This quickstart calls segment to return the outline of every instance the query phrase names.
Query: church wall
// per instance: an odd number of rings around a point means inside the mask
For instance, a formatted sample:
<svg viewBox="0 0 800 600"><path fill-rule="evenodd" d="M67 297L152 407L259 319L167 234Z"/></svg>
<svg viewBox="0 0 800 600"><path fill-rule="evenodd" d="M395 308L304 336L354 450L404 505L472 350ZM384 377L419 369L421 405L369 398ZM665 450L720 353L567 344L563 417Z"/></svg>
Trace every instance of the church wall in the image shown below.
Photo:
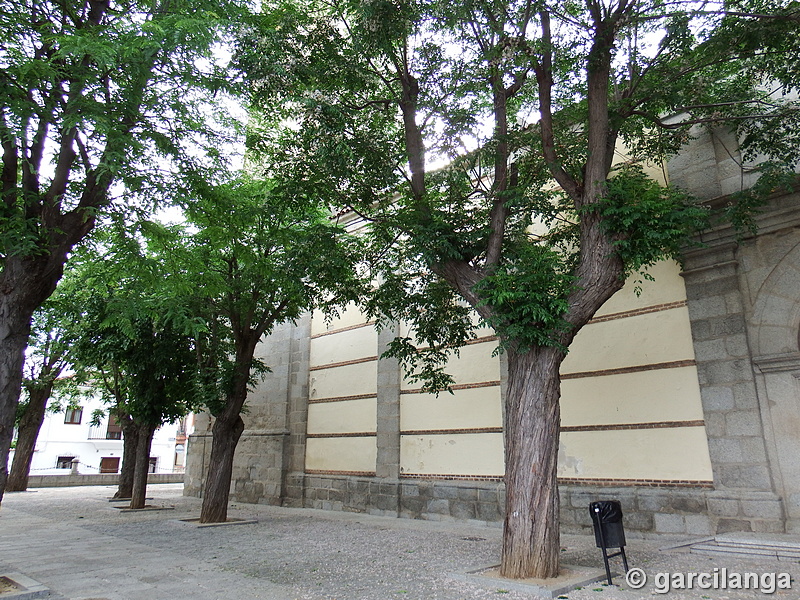
<svg viewBox="0 0 800 600"><path fill-rule="evenodd" d="M703 234L704 247L689 250L682 269L669 261L652 266L654 281L633 277L577 336L562 369L562 425L559 471L562 525L567 532L589 529L588 503L611 498L622 500L626 529L670 533L710 534L729 531L775 532L800 529L800 443L795 425L800 422L800 349L797 342L800 325L800 220L797 196L774 199L758 217L760 234L741 239L723 225ZM311 315L298 327L282 326L264 344L274 370L251 401L232 488L234 499L435 520L460 519L500 524L504 507L502 426L505 368L503 356L492 356L496 341L486 329L449 364L456 381L452 394L429 395L404 378L396 360L379 358L394 334L389 328L379 331L352 307L332 322ZM670 165L670 180L711 199L732 190L729 138L707 136ZM201 428L190 444L186 494L200 494L210 438Z"/></svg>

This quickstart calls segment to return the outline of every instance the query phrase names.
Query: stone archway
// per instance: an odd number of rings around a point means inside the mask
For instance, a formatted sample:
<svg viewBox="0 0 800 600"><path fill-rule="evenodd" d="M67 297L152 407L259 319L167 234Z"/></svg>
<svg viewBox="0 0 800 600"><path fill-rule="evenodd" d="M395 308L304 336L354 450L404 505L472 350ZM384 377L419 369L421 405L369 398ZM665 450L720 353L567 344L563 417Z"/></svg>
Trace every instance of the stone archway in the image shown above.
<svg viewBox="0 0 800 600"><path fill-rule="evenodd" d="M749 290L755 290L749 326L752 355L767 441L772 450L770 460L772 475L778 492L783 498L787 531L800 532L800 281L800 241L795 233L778 237L768 236L759 240L749 257L752 268L746 274ZM766 262L772 258L772 265Z"/></svg>

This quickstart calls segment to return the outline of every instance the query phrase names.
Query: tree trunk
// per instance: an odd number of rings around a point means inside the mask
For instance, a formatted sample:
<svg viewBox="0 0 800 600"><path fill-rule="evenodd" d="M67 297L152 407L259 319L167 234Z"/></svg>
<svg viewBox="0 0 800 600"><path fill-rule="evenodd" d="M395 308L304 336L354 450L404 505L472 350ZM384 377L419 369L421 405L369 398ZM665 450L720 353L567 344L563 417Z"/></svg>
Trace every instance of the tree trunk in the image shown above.
<svg viewBox="0 0 800 600"><path fill-rule="evenodd" d="M51 382L42 387L31 388L29 392L29 401L26 409L20 420L18 428L18 438L11 470L6 483L6 491L23 491L27 490L30 468L37 438L46 412L47 402L51 395L53 384Z"/></svg>
<svg viewBox="0 0 800 600"><path fill-rule="evenodd" d="M2 500L8 477L7 465L13 434L23 375L24 353L30 334L32 313L36 306L21 306L16 294L0 289L0 504ZM0 286L8 280L14 281L13 277L3 277ZM16 285L25 285L24 279L16 280ZM4 269L8 270L8 265L4 265Z"/></svg>
<svg viewBox="0 0 800 600"><path fill-rule="evenodd" d="M62 275L67 251L91 229L95 219L84 219L72 232L72 236L60 235L60 244L50 246L48 253L32 257L16 256L6 256L0 274L0 504L4 493L8 476L7 465L23 377L24 356L31 330L32 314L53 292Z"/></svg>
<svg viewBox="0 0 800 600"><path fill-rule="evenodd" d="M143 424L138 426L138 437L136 449L136 457L134 474L130 506L131 509L139 509L144 508L145 504L150 452L153 434L155 429L152 425Z"/></svg>
<svg viewBox="0 0 800 600"><path fill-rule="evenodd" d="M126 415L118 418L121 427L123 431L123 451L122 462L119 479L118 488L112 499L127 499L132 498L139 436L139 431L137 427L130 416Z"/></svg>
<svg viewBox="0 0 800 600"><path fill-rule="evenodd" d="M212 449L205 483L200 520L201 523L220 523L226 521L235 450L244 428L244 423L238 412L231 418L225 418L221 416L216 419L212 431Z"/></svg>
<svg viewBox="0 0 800 600"><path fill-rule="evenodd" d="M559 367L566 354L557 348L546 347L519 354L513 349L508 351L508 383L506 404L505 460L506 510L500 576L511 578L549 578L558 576L560 547L559 534L559 500L557 482L557 462L559 443L560 413L559 407L560 391Z"/></svg>

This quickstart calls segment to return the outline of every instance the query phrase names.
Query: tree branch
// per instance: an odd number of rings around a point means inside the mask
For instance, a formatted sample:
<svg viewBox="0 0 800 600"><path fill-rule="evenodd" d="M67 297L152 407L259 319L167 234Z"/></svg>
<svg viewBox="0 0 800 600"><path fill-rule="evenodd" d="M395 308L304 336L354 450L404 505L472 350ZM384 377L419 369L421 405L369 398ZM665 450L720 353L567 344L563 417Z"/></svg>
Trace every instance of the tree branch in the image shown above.
<svg viewBox="0 0 800 600"><path fill-rule="evenodd" d="M540 130L543 156L548 167L554 178L566 193L576 202L580 201L581 191L581 185L564 170L555 149L555 141L552 111L552 88L553 84L552 71L552 40L549 15L548 11L541 11L543 50L541 63L534 66L537 79L539 94Z"/></svg>
<svg viewBox="0 0 800 600"><path fill-rule="evenodd" d="M483 303L481 298L475 293L474 289L477 284L484 276L466 261L449 261L442 264L436 264L431 266L431 270L450 284L476 311L483 319L488 321L493 317L493 313L490 307Z"/></svg>
<svg viewBox="0 0 800 600"><path fill-rule="evenodd" d="M6 117L4 107L0 107L0 140L3 150L3 162L2 171L0 175L2 182L2 194L4 203L9 207L13 206L15 199L14 191L17 184L17 176L19 160L18 150L12 134L7 125Z"/></svg>

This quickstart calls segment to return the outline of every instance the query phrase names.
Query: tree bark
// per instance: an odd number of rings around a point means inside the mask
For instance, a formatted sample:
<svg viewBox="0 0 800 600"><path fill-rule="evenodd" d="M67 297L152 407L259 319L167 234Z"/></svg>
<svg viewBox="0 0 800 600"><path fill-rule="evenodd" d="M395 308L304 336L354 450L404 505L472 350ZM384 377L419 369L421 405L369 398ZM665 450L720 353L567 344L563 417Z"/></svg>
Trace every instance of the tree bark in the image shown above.
<svg viewBox="0 0 800 600"><path fill-rule="evenodd" d="M39 304L37 296L31 293L35 290L25 289L31 283L26 275L27 266L20 258L7 256L0 277L0 502L1 504L8 477L7 467L23 376L24 352L30 335L32 314Z"/></svg>
<svg viewBox="0 0 800 600"><path fill-rule="evenodd" d="M60 224L60 230L45 254L28 257L14 255L5 257L3 267L0 273L0 504L6 487L8 475L7 465L22 382L26 348L30 334L33 313L53 292L62 275L68 251L94 227L94 218L84 216L79 223L65 218Z"/></svg>
<svg viewBox="0 0 800 600"><path fill-rule="evenodd" d="M244 423L237 411L235 415L228 418L221 416L215 420L212 430L212 449L204 489L200 520L201 523L217 523L226 521L235 450L244 428Z"/></svg>
<svg viewBox="0 0 800 600"><path fill-rule="evenodd" d="M31 388L29 392L29 400L28 405L20 420L18 428L18 438L11 470L6 483L6 491L23 491L27 490L29 475L36 442L45 414L48 400L52 391L53 383L50 382L42 387Z"/></svg>
<svg viewBox="0 0 800 600"><path fill-rule="evenodd" d="M146 491L147 482L149 467L150 450L155 427L147 424L140 424L138 427L138 437L136 449L136 458L130 506L131 509L140 509L145 507Z"/></svg>
<svg viewBox="0 0 800 600"><path fill-rule="evenodd" d="M508 384L506 402L505 474L506 494L506 506L500 576L512 578L555 578L559 572L559 500L557 482L557 464L560 422L560 382L559 369L565 353L552 346L519 353L512 349L508 351Z"/></svg>
<svg viewBox="0 0 800 600"><path fill-rule="evenodd" d="M133 488L138 446L139 432L137 427L130 416L126 415L118 418L123 431L123 451L122 462L119 479L118 488L112 499L128 499L133 497Z"/></svg>

